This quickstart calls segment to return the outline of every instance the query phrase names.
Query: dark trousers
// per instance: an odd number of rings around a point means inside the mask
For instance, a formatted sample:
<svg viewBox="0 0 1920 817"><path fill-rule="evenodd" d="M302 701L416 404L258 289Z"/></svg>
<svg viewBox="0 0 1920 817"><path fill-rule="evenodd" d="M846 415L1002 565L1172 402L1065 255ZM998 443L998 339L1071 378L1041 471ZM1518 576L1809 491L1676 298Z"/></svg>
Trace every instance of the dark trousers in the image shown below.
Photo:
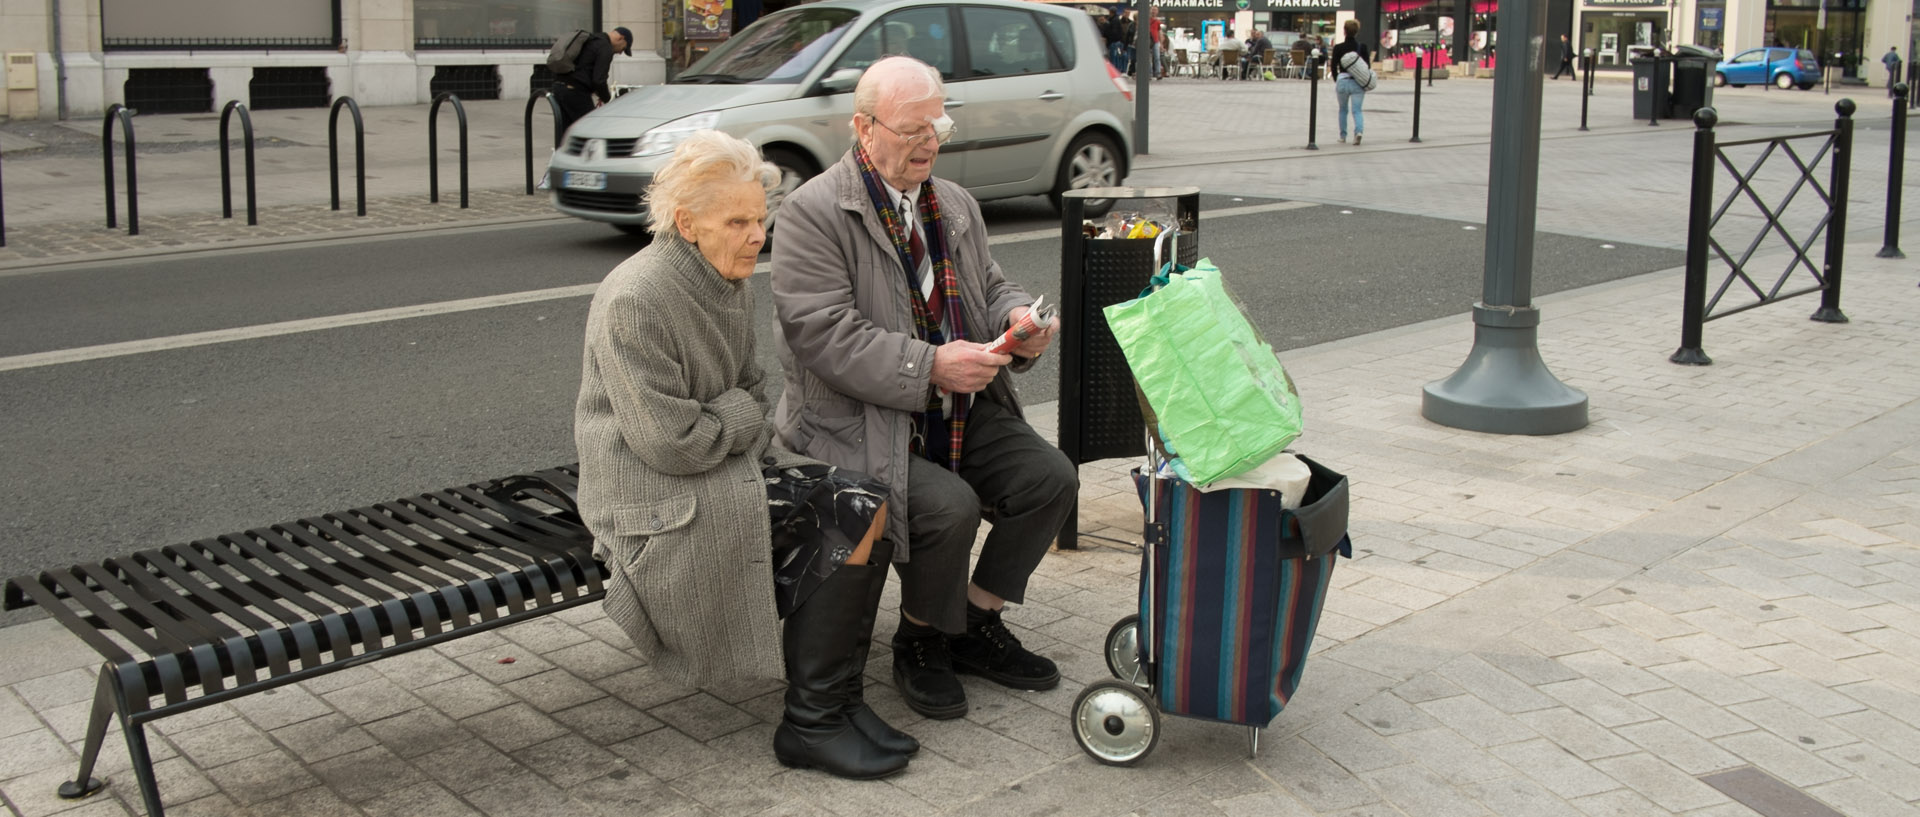
<svg viewBox="0 0 1920 817"><path fill-rule="evenodd" d="M1560 63L1551 79L1558 79L1562 72L1568 73L1570 79L1578 80L1577 73L1571 57L1562 57Z"/></svg>
<svg viewBox="0 0 1920 817"><path fill-rule="evenodd" d="M951 634L964 631L969 558L983 514L993 523L969 580L986 591L1015 604L1023 601L1028 580L1065 523L1077 497L1077 470L1057 447L1044 441L1023 419L977 395L967 422L961 467L957 473L922 457L911 456L908 471L908 561L894 563L901 580L902 609L910 616Z"/></svg>
<svg viewBox="0 0 1920 817"><path fill-rule="evenodd" d="M577 88L564 82L557 81L552 84L551 92L559 103L562 118L560 129L563 134L577 121L595 109L594 97L591 91Z"/></svg>

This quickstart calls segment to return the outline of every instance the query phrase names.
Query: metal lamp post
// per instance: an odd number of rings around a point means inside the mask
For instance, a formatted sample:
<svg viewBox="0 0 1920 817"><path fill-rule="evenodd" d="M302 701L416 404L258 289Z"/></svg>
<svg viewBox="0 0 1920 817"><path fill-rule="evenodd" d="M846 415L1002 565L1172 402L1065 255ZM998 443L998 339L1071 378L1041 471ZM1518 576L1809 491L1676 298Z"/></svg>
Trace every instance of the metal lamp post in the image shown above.
<svg viewBox="0 0 1920 817"><path fill-rule="evenodd" d="M1421 412L1427 420L1446 426L1490 433L1542 435L1575 431L1588 425L1588 397L1561 382L1549 371L1536 348L1540 313L1530 302L1537 197L1545 24L1544 5L1526 0L1499 0L1499 42L1520 45L1513 71L1503 66L1495 75L1488 211L1482 299L1473 306L1474 344L1465 362L1451 376L1425 386Z"/></svg>

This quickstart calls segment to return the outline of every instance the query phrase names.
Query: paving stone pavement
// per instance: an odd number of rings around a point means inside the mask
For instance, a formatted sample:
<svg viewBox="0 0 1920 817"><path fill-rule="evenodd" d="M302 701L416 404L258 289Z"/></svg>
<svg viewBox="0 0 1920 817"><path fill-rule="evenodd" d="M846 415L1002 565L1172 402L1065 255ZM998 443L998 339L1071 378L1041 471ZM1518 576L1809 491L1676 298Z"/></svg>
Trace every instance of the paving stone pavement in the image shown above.
<svg viewBox="0 0 1920 817"><path fill-rule="evenodd" d="M972 710L959 721L926 721L907 710L892 689L887 648L898 591L889 586L868 674L877 711L926 745L904 775L860 784L778 766L768 746L782 703L773 683L690 690L659 678L596 608L582 608L160 721L149 731L163 794L173 815L893 815L1676 815L1726 817L1754 814L1697 778L1749 765L1853 817L1920 812L1920 349L1912 262L1877 259L1878 222L1858 218L1846 254L1845 325L1807 322L1807 298L1708 323L1709 368L1667 364L1678 337L1679 276L1668 271L1542 298L1541 354L1559 377L1592 397L1591 426L1553 437L1497 436L1438 427L1419 418L1420 386L1454 371L1471 345L1471 323L1454 317L1285 353L1307 409L1308 431L1297 447L1353 477L1353 559L1340 563L1301 689L1249 757L1243 728L1168 717L1156 751L1133 769L1096 765L1073 744L1066 717L1080 688L1108 675L1099 649L1109 625L1134 610L1140 521L1121 460L1082 467L1082 550L1050 554L1009 622L1029 645L1059 661L1065 681L1047 693L1010 692L967 678ZM48 621L0 629L0 800L14 817L106 817L141 812L120 738L110 734L99 769L113 784L89 800L61 801L52 792L73 768L95 685L91 652ZM1331 178L1444 154L1372 147L1353 159L1250 157L1241 168L1263 176L1223 190L1273 196L1299 166ZM1586 231L1630 240L1647 216L1597 187ZM1176 135L1141 173L1184 174L1211 186L1235 168L1176 167L1183 140L1217 142ZM1327 181L1323 191L1417 211L1398 187ZM1439 149L1469 155L1476 141L1464 126ZM1765 102L1819 111L1810 94ZM1054 406L1030 412L1049 434ZM1281 93L1253 82L1233 93Z"/></svg>

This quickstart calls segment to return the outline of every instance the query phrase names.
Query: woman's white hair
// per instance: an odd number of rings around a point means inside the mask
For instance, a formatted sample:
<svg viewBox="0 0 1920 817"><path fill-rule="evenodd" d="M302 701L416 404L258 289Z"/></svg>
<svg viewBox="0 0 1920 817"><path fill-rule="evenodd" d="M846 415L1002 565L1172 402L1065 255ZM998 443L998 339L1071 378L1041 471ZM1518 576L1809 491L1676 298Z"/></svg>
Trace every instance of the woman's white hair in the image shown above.
<svg viewBox="0 0 1920 817"><path fill-rule="evenodd" d="M698 214L707 198L701 194L713 185L731 182L757 182L766 190L772 190L779 182L780 173L772 164L763 160L759 152L750 142L716 130L702 130L689 135L675 150L669 161L657 172L645 195L650 231L655 237L674 227L675 213L684 210L691 214Z"/></svg>

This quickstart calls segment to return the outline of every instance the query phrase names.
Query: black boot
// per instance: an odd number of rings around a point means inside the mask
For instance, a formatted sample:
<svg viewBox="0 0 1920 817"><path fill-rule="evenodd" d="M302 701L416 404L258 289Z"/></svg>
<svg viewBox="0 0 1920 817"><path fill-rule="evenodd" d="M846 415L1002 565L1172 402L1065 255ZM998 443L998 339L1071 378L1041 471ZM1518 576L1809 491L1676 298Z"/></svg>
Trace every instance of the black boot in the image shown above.
<svg viewBox="0 0 1920 817"><path fill-rule="evenodd" d="M840 777L856 779L880 778L905 769L909 759L904 753L882 749L855 728L847 714L849 675L859 676L864 666L856 661L859 645L870 641L871 625L868 585L875 573L884 576L885 566L843 564L785 621L783 640L788 688L785 697L785 714L774 736L774 749L777 760L788 767L817 768Z"/></svg>
<svg viewBox="0 0 1920 817"><path fill-rule="evenodd" d="M864 635L856 648L853 663L855 671L850 674L847 689L847 715L853 726L880 748L910 756L920 750L920 744L915 738L890 726L864 702L864 671L872 646L871 634L877 615L877 606L885 585L892 547L883 541L875 543L870 560L872 567L859 631Z"/></svg>

